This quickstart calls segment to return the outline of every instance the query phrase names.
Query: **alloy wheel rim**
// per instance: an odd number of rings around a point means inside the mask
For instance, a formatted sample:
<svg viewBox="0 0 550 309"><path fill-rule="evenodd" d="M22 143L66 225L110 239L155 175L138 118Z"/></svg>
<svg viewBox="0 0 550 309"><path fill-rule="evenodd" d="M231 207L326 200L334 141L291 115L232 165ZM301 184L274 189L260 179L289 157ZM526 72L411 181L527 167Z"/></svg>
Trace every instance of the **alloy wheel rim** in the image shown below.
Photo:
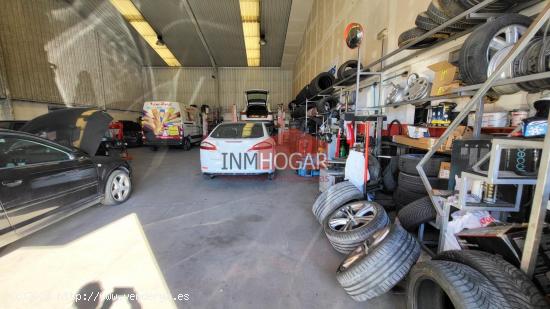
<svg viewBox="0 0 550 309"><path fill-rule="evenodd" d="M372 203L364 201L359 202L354 202L345 205L336 211L329 217L328 224L333 231L340 232L348 232L363 227L374 219L377 214L377 210Z"/></svg>
<svg viewBox="0 0 550 309"><path fill-rule="evenodd" d="M510 25L499 30L491 40L487 52L487 58L488 64L487 73L487 77L491 76L493 72L495 72L499 65L509 53L512 49L515 43L517 43L527 29L525 26L519 25ZM496 86L492 88L500 94L512 94L522 90L516 85L504 85L502 86ZM508 65L504 71L499 77L499 79L503 79L512 78L514 75L514 65L513 62Z"/></svg>
<svg viewBox="0 0 550 309"><path fill-rule="evenodd" d="M376 232L370 237L349 254L341 264L338 268L338 272L342 272L345 271L351 267L356 263L361 260L368 255L369 251L376 247L386 238L390 231L390 227L388 225L382 229Z"/></svg>
<svg viewBox="0 0 550 309"><path fill-rule="evenodd" d="M119 174L114 178L112 183L111 186L111 195L116 201L120 202L124 201L128 197L131 187L130 181L127 175L123 174Z"/></svg>

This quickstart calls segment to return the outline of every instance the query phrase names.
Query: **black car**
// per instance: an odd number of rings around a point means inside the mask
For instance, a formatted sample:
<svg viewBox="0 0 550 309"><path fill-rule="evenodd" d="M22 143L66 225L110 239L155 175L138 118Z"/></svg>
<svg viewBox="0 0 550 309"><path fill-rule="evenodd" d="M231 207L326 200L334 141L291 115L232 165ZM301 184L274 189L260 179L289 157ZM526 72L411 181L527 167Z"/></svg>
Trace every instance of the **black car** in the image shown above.
<svg viewBox="0 0 550 309"><path fill-rule="evenodd" d="M80 108L55 111L33 119L22 128L23 132L0 129L0 246L5 245L85 208L97 204L115 205L126 201L131 194L132 186L130 165L121 158L91 155L96 153L104 133L112 118L103 111Z"/></svg>
<svg viewBox="0 0 550 309"><path fill-rule="evenodd" d="M119 122L123 125L122 126L123 140L128 147L138 147L143 145L143 138L142 129L141 125L136 122L124 120Z"/></svg>
<svg viewBox="0 0 550 309"><path fill-rule="evenodd" d="M3 120L5 121L0 121L0 129L8 129L17 131L21 129L27 122L28 121L14 120Z"/></svg>

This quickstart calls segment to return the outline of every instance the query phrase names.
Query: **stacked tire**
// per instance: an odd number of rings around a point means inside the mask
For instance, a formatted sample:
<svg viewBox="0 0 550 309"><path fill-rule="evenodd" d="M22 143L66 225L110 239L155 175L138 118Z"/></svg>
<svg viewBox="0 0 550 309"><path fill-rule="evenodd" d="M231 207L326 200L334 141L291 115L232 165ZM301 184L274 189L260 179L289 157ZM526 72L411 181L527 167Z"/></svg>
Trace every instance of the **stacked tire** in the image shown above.
<svg viewBox="0 0 550 309"><path fill-rule="evenodd" d="M428 195L428 194L416 168L420 161L424 155L416 154L408 154L399 156L398 167L399 171L397 187L393 194L393 198L398 211L407 205ZM437 178L441 163L449 161L448 158L440 156L434 156L424 165L423 169L432 187L439 189L445 188L447 181L442 179Z"/></svg>
<svg viewBox="0 0 550 309"><path fill-rule="evenodd" d="M345 181L331 186L316 199L312 210L316 218L323 226L324 231L333 248L339 252L348 255L337 269L336 277L338 281L349 295L356 301L365 301L381 295L387 292L405 278L408 272L418 259L420 254L420 246L414 237L399 225L391 225L390 220L383 207L374 202L362 200L363 194L350 182Z"/></svg>
<svg viewBox="0 0 550 309"><path fill-rule="evenodd" d="M412 269L410 273L407 292L407 308L442 308L446 306L450 307L467 309L490 308L505 308L522 309L533 308L540 309L550 307L539 291L524 273L498 256L484 252L471 250L464 251L446 251L436 256L433 260L416 264Z"/></svg>

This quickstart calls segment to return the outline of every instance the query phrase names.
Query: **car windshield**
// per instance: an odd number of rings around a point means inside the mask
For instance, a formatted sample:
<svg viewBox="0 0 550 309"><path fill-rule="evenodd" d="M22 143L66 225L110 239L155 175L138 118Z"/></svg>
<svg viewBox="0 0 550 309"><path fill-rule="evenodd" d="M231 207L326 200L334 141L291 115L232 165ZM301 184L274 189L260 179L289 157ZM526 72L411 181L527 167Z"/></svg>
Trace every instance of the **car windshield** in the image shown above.
<svg viewBox="0 0 550 309"><path fill-rule="evenodd" d="M223 124L219 126L212 132L211 137L214 138L235 139L246 138L259 138L264 136L262 124L258 123L237 123L233 124Z"/></svg>

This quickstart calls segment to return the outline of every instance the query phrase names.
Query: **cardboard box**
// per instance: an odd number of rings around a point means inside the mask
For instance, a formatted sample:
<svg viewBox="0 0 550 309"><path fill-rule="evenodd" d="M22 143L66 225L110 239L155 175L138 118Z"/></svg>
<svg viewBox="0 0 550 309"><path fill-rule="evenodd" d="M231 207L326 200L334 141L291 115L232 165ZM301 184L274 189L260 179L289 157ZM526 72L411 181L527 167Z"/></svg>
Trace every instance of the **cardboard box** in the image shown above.
<svg viewBox="0 0 550 309"><path fill-rule="evenodd" d="M459 126L449 137L444 145L445 148L450 150L452 147L453 142L458 139L468 138L472 137L473 133L472 129L470 127L464 126Z"/></svg>
<svg viewBox="0 0 550 309"><path fill-rule="evenodd" d="M447 61L442 61L427 67L435 73L435 75L432 85L431 96L439 96L447 94L452 90L457 88L461 85L457 79L458 77L458 68Z"/></svg>
<svg viewBox="0 0 550 309"><path fill-rule="evenodd" d="M411 126L407 126L407 134L410 138L414 138L416 139L424 137L429 137L429 135L428 128L422 127Z"/></svg>
<svg viewBox="0 0 550 309"><path fill-rule="evenodd" d="M451 163L449 162L441 162L439 172L438 178L445 179L449 179L450 177Z"/></svg>

